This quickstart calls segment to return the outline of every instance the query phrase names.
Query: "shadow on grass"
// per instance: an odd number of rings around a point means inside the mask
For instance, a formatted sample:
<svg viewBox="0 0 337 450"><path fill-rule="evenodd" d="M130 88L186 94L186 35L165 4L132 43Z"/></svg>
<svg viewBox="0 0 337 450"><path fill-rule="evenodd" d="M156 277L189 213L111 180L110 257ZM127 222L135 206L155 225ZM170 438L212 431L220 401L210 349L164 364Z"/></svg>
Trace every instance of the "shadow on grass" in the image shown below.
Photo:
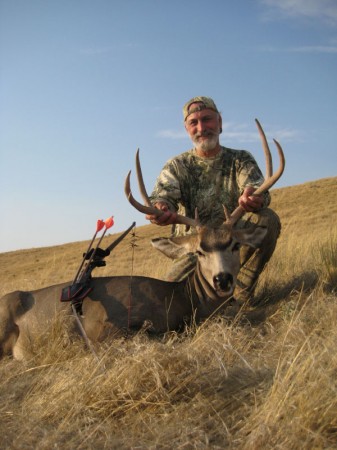
<svg viewBox="0 0 337 450"><path fill-rule="evenodd" d="M301 273L297 276L290 278L286 283L282 282L273 284L273 286L264 288L258 295L254 301L253 306L258 306L276 304L283 300L286 300L289 296L295 292L310 292L318 285L319 281L319 277L315 271L309 271Z"/></svg>
<svg viewBox="0 0 337 450"><path fill-rule="evenodd" d="M258 293L253 302L249 304L250 310L242 311L242 320L247 321L252 325L257 325L265 321L275 309L280 302L285 302L290 301L293 294L301 292L302 293L310 293L315 288L316 288L320 281L316 271L308 271L292 278L285 283L274 283L273 286L265 288Z"/></svg>

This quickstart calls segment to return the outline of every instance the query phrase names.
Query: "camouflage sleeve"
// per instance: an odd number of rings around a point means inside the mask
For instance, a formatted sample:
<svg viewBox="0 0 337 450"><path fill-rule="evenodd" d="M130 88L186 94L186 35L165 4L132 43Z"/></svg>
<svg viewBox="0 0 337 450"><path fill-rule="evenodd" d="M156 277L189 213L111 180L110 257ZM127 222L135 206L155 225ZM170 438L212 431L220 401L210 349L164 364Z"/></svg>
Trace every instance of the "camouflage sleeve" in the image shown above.
<svg viewBox="0 0 337 450"><path fill-rule="evenodd" d="M157 177L154 189L150 196L150 199L153 204L159 201L163 201L166 202L171 210L177 211L179 207L179 203L181 199L180 181L178 177L176 166L173 160L169 160L164 166L158 177Z"/></svg>
<svg viewBox="0 0 337 450"><path fill-rule="evenodd" d="M252 155L248 151L242 152L242 158L238 161L237 174L237 178L240 192L240 196L246 187L251 186L257 188L264 182L264 178L262 173L256 161ZM270 203L270 196L269 192L263 193L264 201L264 207L267 207Z"/></svg>

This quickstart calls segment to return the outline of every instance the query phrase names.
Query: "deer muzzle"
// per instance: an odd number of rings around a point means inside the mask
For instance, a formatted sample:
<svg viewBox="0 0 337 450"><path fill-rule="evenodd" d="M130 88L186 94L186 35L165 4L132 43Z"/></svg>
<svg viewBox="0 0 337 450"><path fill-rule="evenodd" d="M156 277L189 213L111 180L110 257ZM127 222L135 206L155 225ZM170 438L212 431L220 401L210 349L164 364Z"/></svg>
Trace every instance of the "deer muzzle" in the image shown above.
<svg viewBox="0 0 337 450"><path fill-rule="evenodd" d="M218 296L222 297L226 296L231 295L234 287L234 283L233 276L229 273L219 273L219 274L213 277L213 282L214 288Z"/></svg>

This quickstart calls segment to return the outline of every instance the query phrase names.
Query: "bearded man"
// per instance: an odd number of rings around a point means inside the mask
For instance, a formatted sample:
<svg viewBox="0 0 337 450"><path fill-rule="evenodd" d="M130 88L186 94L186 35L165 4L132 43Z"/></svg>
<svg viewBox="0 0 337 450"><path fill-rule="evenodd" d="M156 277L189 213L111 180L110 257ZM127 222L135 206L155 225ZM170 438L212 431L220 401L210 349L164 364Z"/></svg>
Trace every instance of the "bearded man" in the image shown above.
<svg viewBox="0 0 337 450"><path fill-rule="evenodd" d="M264 240L258 250L244 245L240 250L241 267L235 292L235 299L242 302L253 301L253 296L258 278L274 251L281 227L279 218L268 206L270 202L270 194L254 195L254 191L263 183L264 178L253 156L245 150L236 150L220 145L220 135L222 131L222 117L211 97L193 97L183 108L184 126L193 143L193 148L173 158L167 162L158 177L150 198L153 205L165 213L159 218L153 215L146 216L152 223L162 226L173 224L172 234L176 236L194 232L183 225L175 225L177 212L193 218L197 209L200 224L217 227L224 222L223 204L230 213L240 204L246 212L236 227L261 226L266 227L268 231ZM167 276L168 281L179 281L188 276L195 267L196 257L193 253L176 260Z"/></svg>

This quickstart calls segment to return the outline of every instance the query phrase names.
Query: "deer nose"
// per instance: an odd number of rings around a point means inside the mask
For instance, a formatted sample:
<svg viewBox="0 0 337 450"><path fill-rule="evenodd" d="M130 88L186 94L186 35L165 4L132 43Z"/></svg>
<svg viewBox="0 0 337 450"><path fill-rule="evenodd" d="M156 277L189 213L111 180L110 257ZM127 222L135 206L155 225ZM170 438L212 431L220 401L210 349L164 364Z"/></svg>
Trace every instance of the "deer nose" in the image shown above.
<svg viewBox="0 0 337 450"><path fill-rule="evenodd" d="M221 290L226 291L232 288L233 282L233 277L231 274L227 273L219 273L218 275L214 276L213 281L215 288Z"/></svg>

